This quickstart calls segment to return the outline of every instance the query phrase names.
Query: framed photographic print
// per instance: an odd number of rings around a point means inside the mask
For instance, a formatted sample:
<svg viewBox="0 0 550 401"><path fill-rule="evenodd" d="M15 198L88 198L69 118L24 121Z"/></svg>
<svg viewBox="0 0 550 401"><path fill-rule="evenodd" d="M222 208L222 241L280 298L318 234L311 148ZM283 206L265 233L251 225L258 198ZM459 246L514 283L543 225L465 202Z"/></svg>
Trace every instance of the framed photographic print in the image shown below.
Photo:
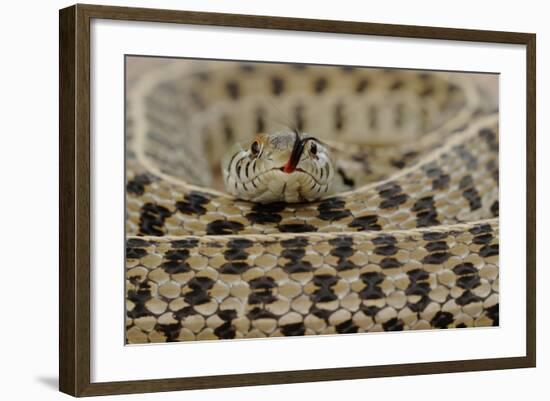
<svg viewBox="0 0 550 401"><path fill-rule="evenodd" d="M535 367L535 34L179 11L76 5L60 11L60 391L77 396L193 389L528 367Z"/></svg>

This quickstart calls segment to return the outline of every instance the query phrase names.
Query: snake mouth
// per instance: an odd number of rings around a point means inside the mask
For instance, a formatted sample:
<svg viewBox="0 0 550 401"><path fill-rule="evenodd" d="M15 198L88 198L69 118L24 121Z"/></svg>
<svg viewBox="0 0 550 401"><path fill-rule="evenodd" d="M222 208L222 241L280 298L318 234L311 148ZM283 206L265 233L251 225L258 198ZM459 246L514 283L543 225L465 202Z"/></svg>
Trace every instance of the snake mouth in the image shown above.
<svg viewBox="0 0 550 401"><path fill-rule="evenodd" d="M280 171L289 174L291 174L295 172L302 173L309 176L310 177L319 185L323 185L326 183L321 182L318 178L308 171L298 167L294 168L294 170L290 173L285 170L286 166L286 165L278 168L274 168L268 171Z"/></svg>

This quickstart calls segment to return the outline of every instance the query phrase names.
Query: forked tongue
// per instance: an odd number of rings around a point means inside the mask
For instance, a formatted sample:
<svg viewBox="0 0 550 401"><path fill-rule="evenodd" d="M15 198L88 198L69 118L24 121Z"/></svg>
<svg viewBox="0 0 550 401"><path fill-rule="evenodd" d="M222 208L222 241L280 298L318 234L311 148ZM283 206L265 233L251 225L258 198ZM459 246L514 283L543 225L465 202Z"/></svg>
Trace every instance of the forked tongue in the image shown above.
<svg viewBox="0 0 550 401"><path fill-rule="evenodd" d="M297 131L295 131L296 137L290 157L287 163L284 165L283 170L284 172L289 174L295 171L297 165L300 160L304 147L305 141L301 140Z"/></svg>

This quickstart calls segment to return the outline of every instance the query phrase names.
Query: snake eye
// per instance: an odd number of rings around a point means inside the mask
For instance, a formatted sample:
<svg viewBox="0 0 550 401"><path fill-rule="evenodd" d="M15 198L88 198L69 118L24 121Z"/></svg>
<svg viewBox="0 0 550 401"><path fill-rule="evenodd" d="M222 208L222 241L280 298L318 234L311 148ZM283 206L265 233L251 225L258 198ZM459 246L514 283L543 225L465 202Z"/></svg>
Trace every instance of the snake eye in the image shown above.
<svg viewBox="0 0 550 401"><path fill-rule="evenodd" d="M317 153L317 147L316 143L312 141L310 147L310 151L312 155L316 155Z"/></svg>
<svg viewBox="0 0 550 401"><path fill-rule="evenodd" d="M260 145L258 141L254 141L252 144L250 149L252 154L253 155L255 156L259 154L260 150Z"/></svg>

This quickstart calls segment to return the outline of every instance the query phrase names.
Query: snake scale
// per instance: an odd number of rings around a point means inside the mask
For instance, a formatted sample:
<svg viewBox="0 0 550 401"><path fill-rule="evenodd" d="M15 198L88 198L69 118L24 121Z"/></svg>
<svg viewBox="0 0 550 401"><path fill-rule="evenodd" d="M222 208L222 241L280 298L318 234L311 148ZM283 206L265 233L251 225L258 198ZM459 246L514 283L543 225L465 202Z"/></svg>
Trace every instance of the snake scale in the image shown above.
<svg viewBox="0 0 550 401"><path fill-rule="evenodd" d="M140 343L491 326L499 325L498 114L485 91L471 79L435 72L290 64L221 62L179 60L151 70L128 82L126 96L126 343ZM233 143L286 129L312 134L331 151L335 177L345 185L339 190L313 201L289 202L254 202L235 198L224 190L219 162Z"/></svg>

